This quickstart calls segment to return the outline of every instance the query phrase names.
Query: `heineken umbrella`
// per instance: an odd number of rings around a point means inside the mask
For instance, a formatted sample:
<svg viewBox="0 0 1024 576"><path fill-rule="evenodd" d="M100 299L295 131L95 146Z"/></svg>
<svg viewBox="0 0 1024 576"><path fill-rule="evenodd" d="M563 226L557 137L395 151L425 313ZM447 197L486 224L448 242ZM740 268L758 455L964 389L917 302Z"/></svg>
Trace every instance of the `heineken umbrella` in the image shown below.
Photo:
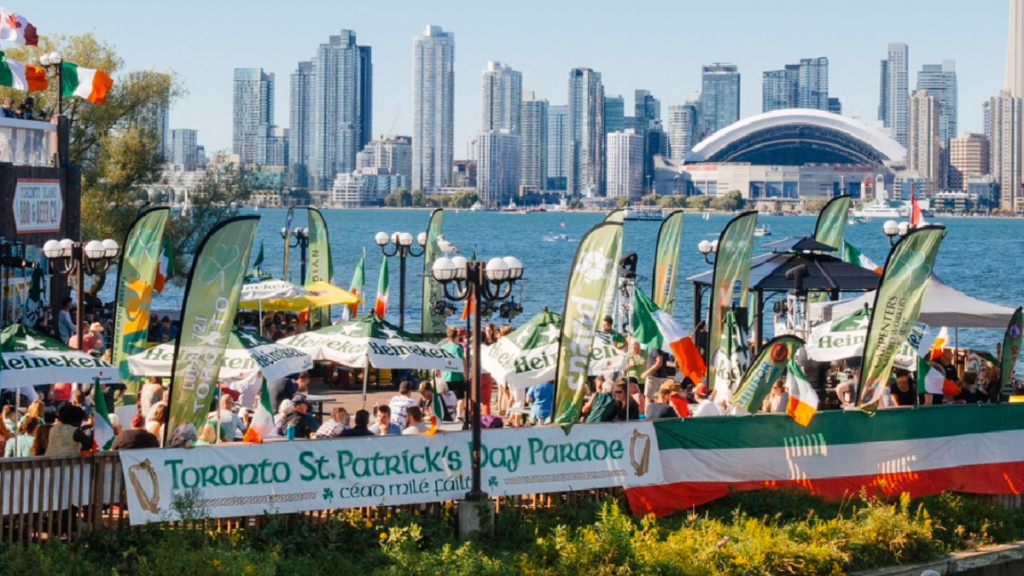
<svg viewBox="0 0 1024 576"><path fill-rule="evenodd" d="M312 365L312 358L306 353L272 341L250 331L234 328L228 340L222 365L219 372L219 379L227 382L252 380L254 376L261 374L268 380L273 380L310 369ZM171 377L174 352L174 343L167 343L152 348L128 358L129 371L136 376Z"/></svg>
<svg viewBox="0 0 1024 576"><path fill-rule="evenodd" d="M305 289L308 293L307 297L314 307L355 304L360 302L360 298L351 292L335 286L325 281L318 281L306 286Z"/></svg>
<svg viewBox="0 0 1024 576"><path fill-rule="evenodd" d="M561 323L560 314L542 311L516 330L489 346L482 346L482 368L515 389L525 389L535 384L554 380ZM598 333L590 356L589 375L597 375L611 371L621 371L627 367L628 355L616 348L608 334Z"/></svg>
<svg viewBox="0 0 1024 576"><path fill-rule="evenodd" d="M90 382L111 383L118 379L117 367L91 355L69 347L33 329L19 323L8 326L0 334L0 389L12 389L27 386L44 385L67 382Z"/></svg>
<svg viewBox="0 0 1024 576"><path fill-rule="evenodd" d="M865 307L845 316L820 324L812 329L805 348L808 359L818 362L829 362L862 357L867 331L872 309ZM901 346L896 356L895 366L913 371L916 369L917 345L924 333L924 325L918 324L912 333L910 339Z"/></svg>
<svg viewBox="0 0 1024 576"><path fill-rule="evenodd" d="M289 300L308 295L308 291L301 287L284 280L254 276L249 276L243 284L239 302L252 303L252 307L256 307L256 302L274 300Z"/></svg>

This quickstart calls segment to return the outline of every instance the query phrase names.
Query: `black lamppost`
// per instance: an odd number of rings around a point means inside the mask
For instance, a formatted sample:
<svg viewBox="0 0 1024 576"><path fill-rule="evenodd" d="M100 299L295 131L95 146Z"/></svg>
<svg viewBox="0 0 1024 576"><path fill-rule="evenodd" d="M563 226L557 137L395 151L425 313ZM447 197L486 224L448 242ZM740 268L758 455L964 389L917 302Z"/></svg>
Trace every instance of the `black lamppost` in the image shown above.
<svg viewBox="0 0 1024 576"><path fill-rule="evenodd" d="M308 228L298 228L291 230L291 239L289 239L289 229L286 227L281 229L281 236L291 249L297 247L300 249L300 275L299 284L305 284L306 280L307 254L309 243L309 237Z"/></svg>
<svg viewBox="0 0 1024 576"><path fill-rule="evenodd" d="M40 64L52 75L57 76L57 93L58 115L63 115L63 84L62 80L63 74L63 60L62 55L58 52L51 52L40 56L39 60Z"/></svg>
<svg viewBox="0 0 1024 576"><path fill-rule="evenodd" d="M419 252L415 251L412 233L405 232L396 232L390 235L382 231L375 235L375 244L379 246L385 257L399 256L400 264L399 299L399 328L404 330L405 292L406 276L406 258L411 257L419 257L424 254L427 237L425 232L418 233L415 244L419 246Z"/></svg>
<svg viewBox="0 0 1024 576"><path fill-rule="evenodd" d="M475 310L480 311L483 304L501 301L511 296L513 286L523 275L523 264L515 257L508 256L503 258L492 258L488 262L468 261L461 266L447 257L438 258L432 266L432 277L443 286L445 297L457 301L469 300ZM471 489L466 496L467 501L483 507L488 497L481 485L481 348L481 314L473 313L471 371L472 377L472 445L471 452L472 480ZM469 518L481 511L475 506L470 506ZM464 518L460 507L460 519ZM454 287L454 295L450 289Z"/></svg>
<svg viewBox="0 0 1024 576"><path fill-rule="evenodd" d="M76 318L78 349L81 350L84 340L85 328L83 314L84 290L84 279L86 275L93 275L105 273L119 253L120 248L117 242L111 239L101 241L93 240L85 243L64 239L59 241L50 239L43 245L43 253L49 262L51 271L56 274L76 277L77 287Z"/></svg>

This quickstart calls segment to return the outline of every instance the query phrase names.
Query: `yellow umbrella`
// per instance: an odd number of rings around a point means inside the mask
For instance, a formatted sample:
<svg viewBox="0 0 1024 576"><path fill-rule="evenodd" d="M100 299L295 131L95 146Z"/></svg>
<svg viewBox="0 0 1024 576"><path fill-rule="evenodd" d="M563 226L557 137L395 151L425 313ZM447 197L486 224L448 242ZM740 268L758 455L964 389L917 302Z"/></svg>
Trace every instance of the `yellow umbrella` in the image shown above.
<svg viewBox="0 0 1024 576"><path fill-rule="evenodd" d="M318 306L316 307L339 305L347 305L359 303L361 299L353 293L330 284L325 281L318 281L304 287L309 294L305 297L311 302L311 306Z"/></svg>

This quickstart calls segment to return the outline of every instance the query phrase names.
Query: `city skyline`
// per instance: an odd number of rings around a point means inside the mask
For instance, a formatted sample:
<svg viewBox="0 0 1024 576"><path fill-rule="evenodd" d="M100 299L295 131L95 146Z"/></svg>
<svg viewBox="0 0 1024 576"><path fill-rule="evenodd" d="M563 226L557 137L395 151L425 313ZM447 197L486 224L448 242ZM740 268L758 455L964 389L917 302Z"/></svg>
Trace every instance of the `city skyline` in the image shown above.
<svg viewBox="0 0 1024 576"><path fill-rule="evenodd" d="M844 114L874 122L878 90L878 61L885 57L888 42L904 42L910 46L910 74L915 75L922 65L956 59L960 84L960 132L982 132L981 104L1002 88L1006 48L1007 6L1005 0L986 0L971 6L937 6L917 0L894 5L870 1L854 7L825 7L809 1L792 2L782 7L748 4L737 12L736 5L671 7L650 21L646 35L660 38L659 54L686 54L685 58L664 59L631 43L606 43L606 36L593 31L608 23L606 10L580 10L578 2L557 6L523 1L518 11L502 11L499 26L480 26L479 22L493 22L497 7L477 6L457 10L397 1L382 20L379 7L297 4L296 13L318 15L294 30L277 31L273 48L268 48L265 18L273 4L252 2L243 13L221 5L202 5L203 19L187 18L199 4L190 0L153 8L152 16L165 25L144 31L129 23L130 4L110 2L110 17L96 18L94 9L64 0L58 0L33 18L42 33L81 33L92 29L99 38L117 46L129 69L151 68L180 70L189 95L172 107L170 129L194 128L208 151L231 149L231 73L235 68L260 67L284 79L327 37L345 27L359 34L360 43L374 48L374 138L386 133L411 134L412 64L408 49L410 37L433 23L458 37L454 157L466 158L468 142L477 135L481 113L480 74L489 59L504 62L523 73L523 87L556 106L566 104L565 75L574 67L584 66L601 71L607 94L632 94L637 89L649 89L666 106L684 104L687 95L700 88L701 66L715 62L733 62L747 79L742 83L741 118L760 112L761 73L802 58L825 55L830 61L830 93L843 99ZM679 33L678 21L685 15L685 22L728 20L735 33L698 35ZM902 26L923 9L935 16L936 27L912 29ZM278 125L288 116L288 100L280 85L274 106ZM839 41L834 28L840 21L845 29L857 29L856 42ZM735 40L765 37L755 33L769 20L775 33L771 42ZM180 41L180 30L190 30L190 41ZM534 18L538 9L547 15L542 19ZM627 95L626 110L633 104ZM234 22L225 30L223 21Z"/></svg>

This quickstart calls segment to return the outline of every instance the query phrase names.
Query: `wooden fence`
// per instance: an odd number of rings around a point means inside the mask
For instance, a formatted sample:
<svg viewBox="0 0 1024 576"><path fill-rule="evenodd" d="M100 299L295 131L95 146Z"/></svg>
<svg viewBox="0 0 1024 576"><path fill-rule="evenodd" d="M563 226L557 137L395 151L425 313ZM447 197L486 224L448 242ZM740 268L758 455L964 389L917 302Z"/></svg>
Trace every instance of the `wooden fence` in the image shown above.
<svg viewBox="0 0 1024 576"><path fill-rule="evenodd" d="M120 459L118 452L102 452L88 457L0 459L0 543L28 543L53 539L70 540L104 529L115 528L129 529L127 498ZM346 514L356 514L362 519L374 521L392 514L416 512L420 517L441 517L447 512L456 517L458 502L327 510L286 514L287 520L307 523L318 530ZM597 501L607 497L622 497L621 488L551 493L498 498L494 500L495 511L508 508L525 509L541 509L561 505L577 506L587 501ZM183 521L164 524L169 528L193 527L201 523L204 529L215 531L229 531L262 526L267 520L267 515L220 519Z"/></svg>

